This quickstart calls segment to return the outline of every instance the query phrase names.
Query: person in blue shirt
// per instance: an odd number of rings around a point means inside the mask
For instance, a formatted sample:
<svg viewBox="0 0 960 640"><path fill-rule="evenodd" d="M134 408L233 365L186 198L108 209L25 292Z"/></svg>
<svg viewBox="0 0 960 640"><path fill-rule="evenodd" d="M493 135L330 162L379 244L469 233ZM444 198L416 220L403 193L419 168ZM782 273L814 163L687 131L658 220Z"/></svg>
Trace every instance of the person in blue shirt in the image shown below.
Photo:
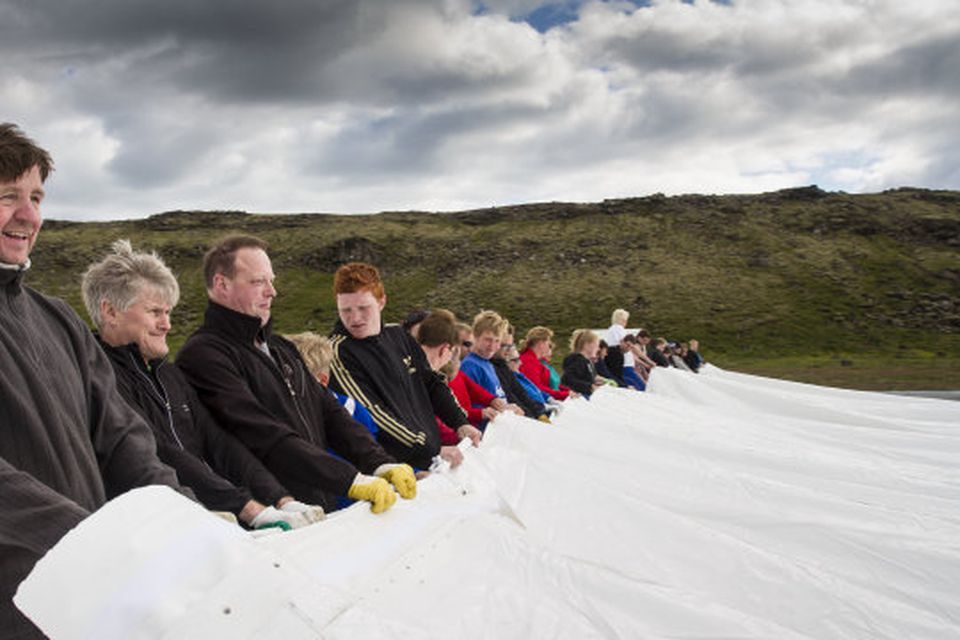
<svg viewBox="0 0 960 640"><path fill-rule="evenodd" d="M460 365L461 371L475 382L492 394L497 397L506 399L506 394L490 360L500 349L502 335L506 329L507 321L494 311L482 311L474 318L473 331L473 345L471 351L464 358Z"/></svg>

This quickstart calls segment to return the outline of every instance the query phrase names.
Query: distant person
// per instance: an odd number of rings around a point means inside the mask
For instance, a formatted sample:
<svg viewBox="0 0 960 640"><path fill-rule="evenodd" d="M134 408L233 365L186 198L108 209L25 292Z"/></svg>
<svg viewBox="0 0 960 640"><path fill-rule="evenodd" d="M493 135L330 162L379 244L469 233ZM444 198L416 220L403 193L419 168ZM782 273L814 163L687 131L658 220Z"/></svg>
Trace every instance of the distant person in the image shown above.
<svg viewBox="0 0 960 640"><path fill-rule="evenodd" d="M606 364L605 359L608 353L609 348L605 340L601 339L598 343L598 348L595 360L595 366L598 376L603 378L612 382L617 386L622 386L621 384L617 383Z"/></svg>
<svg viewBox="0 0 960 640"><path fill-rule="evenodd" d="M519 353L516 349L514 331L513 326L503 318L503 329L500 339L500 347L489 357L489 361L492 366L509 403L518 406L527 417L549 422L549 414L552 410L547 407L541 399L543 395L538 391L532 395L528 393L518 374L519 370Z"/></svg>
<svg viewBox="0 0 960 640"><path fill-rule="evenodd" d="M658 366L669 367L670 363L664 353L666 348L667 342L664 338L659 337L647 344L647 356Z"/></svg>
<svg viewBox="0 0 960 640"><path fill-rule="evenodd" d="M682 355L689 368L694 372L698 372L704 361L699 352L699 342L695 339L691 339L688 344L685 351Z"/></svg>
<svg viewBox="0 0 960 640"><path fill-rule="evenodd" d="M658 365L647 355L647 346L651 340L650 333L641 327L635 334L636 340L636 345L633 351L635 358L635 366L645 383L648 381L650 371Z"/></svg>
<svg viewBox="0 0 960 640"><path fill-rule="evenodd" d="M523 344L520 349L520 370L542 393L559 401L566 399L570 393L569 389L563 388L554 389L550 383L550 371L541 360L548 358L552 351L552 346L553 331L547 327L537 326L529 330Z"/></svg>
<svg viewBox="0 0 960 640"><path fill-rule="evenodd" d="M628 324L630 315L625 309L617 308L611 313L611 324L606 333L604 338L610 348L618 346L625 335L627 335L626 326Z"/></svg>
<svg viewBox="0 0 960 640"><path fill-rule="evenodd" d="M331 388L354 398L368 408L379 427L378 440L392 455L418 469L429 469L435 456L439 455L453 464L463 456L456 448L442 446L436 422L436 417L455 430L461 438L468 438L477 446L482 434L470 424L441 376L431 368L422 349L413 337L398 326L382 324L381 313L387 302L386 292L378 270L371 264L353 262L340 266L334 276L334 290L339 318L331 334L334 357L331 369Z"/></svg>
<svg viewBox="0 0 960 640"><path fill-rule="evenodd" d="M623 385L638 390L645 390L646 385L642 375L638 372L635 347L636 338L625 329L631 315L626 310L619 308L614 310L611 316L611 324L606 333L606 341L610 348L606 361L607 367Z"/></svg>
<svg viewBox="0 0 960 640"><path fill-rule="evenodd" d="M666 354L672 366L678 369L686 371L691 371L682 357L682 350L680 344L675 342L670 342L668 345Z"/></svg>
<svg viewBox="0 0 960 640"><path fill-rule="evenodd" d="M173 274L156 253L135 253L127 240L114 242L110 253L87 269L82 282L83 300L88 312L98 329L100 344L112 362L121 395L143 417L153 430L160 459L175 470L181 483L191 488L203 505L212 510L229 512L252 529L281 524L297 529L319 521L325 516L322 508L297 502L252 453L213 420L180 370L166 361L169 350L166 338L171 328L170 313L179 300L179 286Z"/></svg>
<svg viewBox="0 0 960 640"><path fill-rule="evenodd" d="M589 398L594 391L605 384L598 376L594 362L600 344L599 335L588 329L578 329L572 334L570 342L570 352L563 362L563 384L573 390Z"/></svg>
<svg viewBox="0 0 960 640"><path fill-rule="evenodd" d="M502 336L506 328L507 323L496 311L481 311L475 316L472 330L474 339L472 349L463 359L461 363L461 372L478 384L495 397L506 399L506 394L495 369L490 360L496 354L500 347Z"/></svg>
<svg viewBox="0 0 960 640"><path fill-rule="evenodd" d="M506 362L513 376L520 384L526 394L538 405L543 407L543 411L548 415L555 411L560 402L555 400L550 395L544 392L531 380L521 371L522 360L519 352L514 344L510 344L505 346L501 349L501 353Z"/></svg>
<svg viewBox="0 0 960 640"><path fill-rule="evenodd" d="M413 471L390 456L311 375L294 345L272 331L272 302L277 293L272 266L265 241L250 235L231 235L216 243L204 256L203 271L209 299L203 323L180 349L177 362L219 424L236 436L299 500L322 506L327 512L336 508L339 496L370 503L374 513L382 513L394 504L397 493L408 499L416 496L416 483Z"/></svg>
<svg viewBox="0 0 960 640"><path fill-rule="evenodd" d="M0 349L3 364L0 385L0 480L3 507L0 511L0 634L7 638L37 639L46 637L14 605L11 597L37 561L69 531L108 500L136 487L155 484L180 488L175 472L158 459L152 430L118 393L112 366L86 325L65 302L42 294L23 283L31 264L30 255L42 225L40 207L45 195L44 182L54 167L50 155L12 124L0 124Z"/></svg>
<svg viewBox="0 0 960 640"><path fill-rule="evenodd" d="M630 334L625 334L621 340L620 347L624 354L624 362L622 374L623 379L627 386L643 392L646 388L645 382L637 372L635 351L637 346L637 340L635 336Z"/></svg>

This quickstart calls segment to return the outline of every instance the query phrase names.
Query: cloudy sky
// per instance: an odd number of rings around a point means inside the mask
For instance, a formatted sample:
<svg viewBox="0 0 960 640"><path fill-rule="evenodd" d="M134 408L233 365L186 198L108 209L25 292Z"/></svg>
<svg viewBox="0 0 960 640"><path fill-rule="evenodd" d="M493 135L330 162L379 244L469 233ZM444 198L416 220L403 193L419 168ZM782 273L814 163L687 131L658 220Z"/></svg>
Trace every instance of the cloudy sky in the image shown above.
<svg viewBox="0 0 960 640"><path fill-rule="evenodd" d="M46 217L64 219L134 218L172 209L238 209L260 212L368 212L411 209L450 210L541 201L590 201L655 193L745 193L816 183L829 190L869 192L900 186L960 189L960 14L955 0L751 0L678 2L487 0L290 0L255 3L218 0L0 0L0 120L15 122L53 153L58 168L47 185Z"/></svg>

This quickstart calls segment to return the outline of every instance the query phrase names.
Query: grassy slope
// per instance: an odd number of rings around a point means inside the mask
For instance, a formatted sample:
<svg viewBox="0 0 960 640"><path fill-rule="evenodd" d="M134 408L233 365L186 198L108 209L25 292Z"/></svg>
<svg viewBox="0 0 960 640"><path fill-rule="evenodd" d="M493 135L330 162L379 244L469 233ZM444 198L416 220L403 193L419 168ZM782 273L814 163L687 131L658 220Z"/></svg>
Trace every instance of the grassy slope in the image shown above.
<svg viewBox="0 0 960 640"><path fill-rule="evenodd" d="M809 188L751 196L657 196L592 204L549 203L451 214L387 213L370 216L296 215L247 215L238 213L176 212L137 221L106 223L53 223L45 228L35 252L31 283L80 307L78 283L84 267L103 253L114 238L129 237L137 248L155 248L179 275L183 292L170 343L176 349L200 320L205 299L198 266L203 252L214 239L234 230L258 234L270 242L281 295L274 312L280 331L327 330L335 318L330 276L338 264L356 258L380 265L388 284L387 320L398 320L412 307L445 306L466 319L482 308L495 308L506 314L522 332L534 324L546 324L557 330L561 356L570 331L580 326L607 327L611 310L621 305L632 312L631 324L675 339L700 338L705 353L720 366L860 388L960 388L960 193L906 190L870 195L828 194Z"/></svg>

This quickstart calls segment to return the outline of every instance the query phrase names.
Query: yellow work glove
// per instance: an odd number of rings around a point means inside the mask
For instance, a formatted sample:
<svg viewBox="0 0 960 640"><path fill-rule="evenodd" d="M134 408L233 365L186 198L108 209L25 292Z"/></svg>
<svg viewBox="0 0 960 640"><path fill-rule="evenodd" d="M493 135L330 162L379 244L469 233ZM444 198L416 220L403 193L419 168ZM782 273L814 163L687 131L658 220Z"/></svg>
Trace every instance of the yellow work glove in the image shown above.
<svg viewBox="0 0 960 640"><path fill-rule="evenodd" d="M387 510L396 502L396 494L391 484L382 478L362 474L358 473L353 483L348 490L348 497L354 500L361 500L370 502L372 511L377 514Z"/></svg>
<svg viewBox="0 0 960 640"><path fill-rule="evenodd" d="M410 499L416 497L417 488L416 485L416 478L412 467L406 464L393 463L380 465L375 471L374 475L384 479L391 483L403 499Z"/></svg>

